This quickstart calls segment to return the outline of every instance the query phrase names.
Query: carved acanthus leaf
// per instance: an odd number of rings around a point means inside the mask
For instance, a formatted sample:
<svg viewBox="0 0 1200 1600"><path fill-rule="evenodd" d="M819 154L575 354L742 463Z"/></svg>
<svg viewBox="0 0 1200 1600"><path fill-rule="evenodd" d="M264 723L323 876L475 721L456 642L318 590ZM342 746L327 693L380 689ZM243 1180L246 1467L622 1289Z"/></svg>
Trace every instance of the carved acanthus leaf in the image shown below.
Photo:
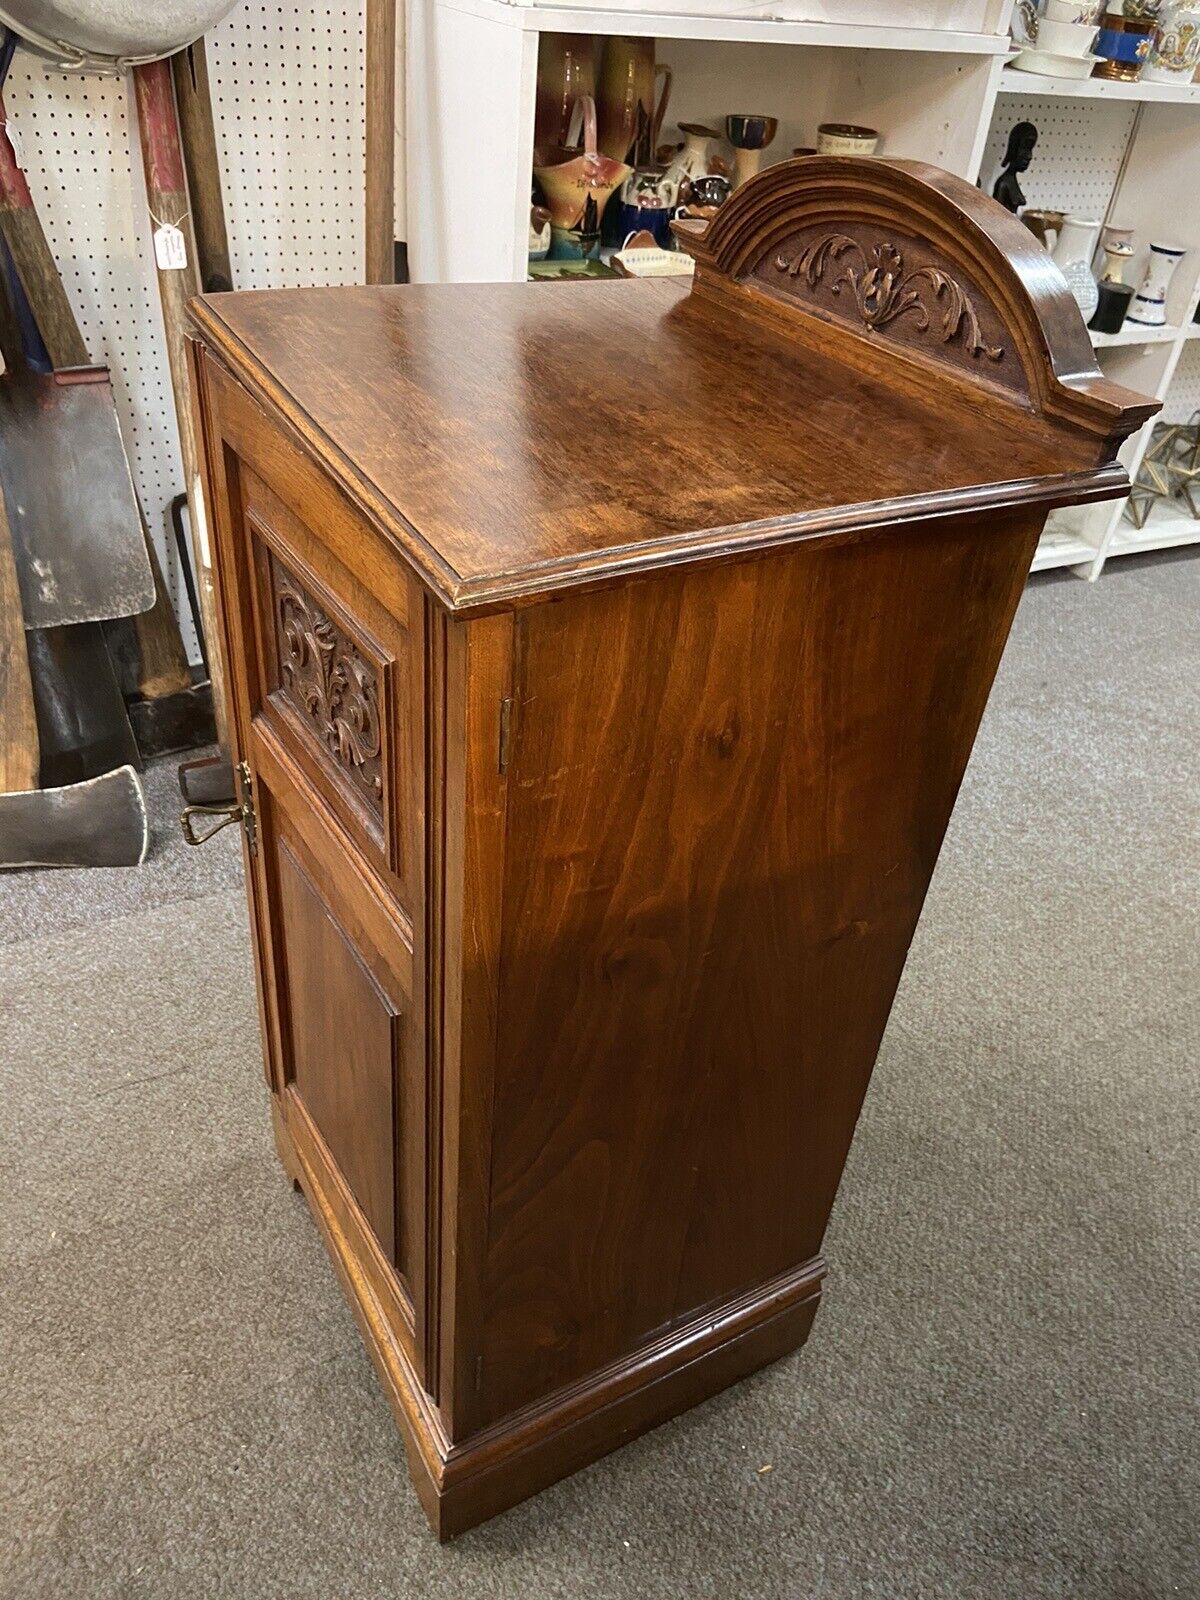
<svg viewBox="0 0 1200 1600"><path fill-rule="evenodd" d="M325 750L378 811L382 802L381 737L377 675L355 644L281 566L277 565L275 585L280 667L283 690L295 708L305 716Z"/></svg>
<svg viewBox="0 0 1200 1600"><path fill-rule="evenodd" d="M972 356L984 355L990 360L1000 360L1004 348L986 344L975 307L961 283L940 268L926 264L905 272L901 251L893 243L878 241L867 252L859 242L845 234L831 234L813 242L793 257L776 255L775 268L793 279L800 277L811 291L829 274L830 292L836 296L849 285L861 321L870 328L881 328L903 315L913 314L915 331L928 332L935 303L940 316L940 338L947 343L961 333L964 349Z"/></svg>

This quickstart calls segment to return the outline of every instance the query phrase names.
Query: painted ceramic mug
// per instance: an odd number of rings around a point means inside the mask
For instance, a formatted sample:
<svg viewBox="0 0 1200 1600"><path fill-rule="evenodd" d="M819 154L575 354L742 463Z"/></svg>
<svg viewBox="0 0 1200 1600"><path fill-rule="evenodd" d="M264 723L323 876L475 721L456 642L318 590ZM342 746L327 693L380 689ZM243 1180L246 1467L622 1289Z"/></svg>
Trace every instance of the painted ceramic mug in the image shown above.
<svg viewBox="0 0 1200 1600"><path fill-rule="evenodd" d="M1192 6L1181 5L1172 7L1164 13L1157 24L1142 76L1146 80L1183 86L1189 84L1200 62L1200 10Z"/></svg>

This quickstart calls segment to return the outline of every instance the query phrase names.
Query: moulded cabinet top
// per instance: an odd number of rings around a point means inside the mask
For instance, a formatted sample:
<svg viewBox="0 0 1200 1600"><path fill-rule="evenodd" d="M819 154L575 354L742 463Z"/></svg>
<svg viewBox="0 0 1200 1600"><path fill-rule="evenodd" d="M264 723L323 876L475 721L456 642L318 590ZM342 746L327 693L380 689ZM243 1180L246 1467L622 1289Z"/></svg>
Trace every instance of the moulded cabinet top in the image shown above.
<svg viewBox="0 0 1200 1600"><path fill-rule="evenodd" d="M771 284L751 315L718 288L719 268L702 259L695 290L659 280L539 284L434 285L246 292L205 297L193 305L193 319L209 346L294 425L448 606L466 610L665 564L918 516L1034 501L1052 503L1121 492L1122 474L1078 449L1029 397L1001 395L988 373L974 386L947 368L944 381L897 382L897 373L926 370L884 345L884 328L849 334L817 306L790 328L775 318Z"/></svg>

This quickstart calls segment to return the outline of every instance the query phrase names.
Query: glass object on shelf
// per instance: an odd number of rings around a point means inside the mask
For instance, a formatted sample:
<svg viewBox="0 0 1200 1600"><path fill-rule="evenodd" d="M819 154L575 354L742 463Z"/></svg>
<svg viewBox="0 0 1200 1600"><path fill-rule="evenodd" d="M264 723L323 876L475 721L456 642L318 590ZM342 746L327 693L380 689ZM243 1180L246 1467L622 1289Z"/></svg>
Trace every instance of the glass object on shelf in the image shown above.
<svg viewBox="0 0 1200 1600"><path fill-rule="evenodd" d="M1166 301L1173 273L1186 252L1182 247L1152 242L1144 279L1135 296L1127 320L1146 326L1158 327L1166 324Z"/></svg>

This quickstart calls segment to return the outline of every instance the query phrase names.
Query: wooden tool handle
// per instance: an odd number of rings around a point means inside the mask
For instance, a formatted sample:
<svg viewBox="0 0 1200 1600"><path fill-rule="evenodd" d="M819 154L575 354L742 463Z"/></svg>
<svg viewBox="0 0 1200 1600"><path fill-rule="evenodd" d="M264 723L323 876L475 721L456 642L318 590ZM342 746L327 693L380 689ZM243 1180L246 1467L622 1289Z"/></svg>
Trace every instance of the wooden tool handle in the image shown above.
<svg viewBox="0 0 1200 1600"><path fill-rule="evenodd" d="M11 533L4 497L0 492L0 793L24 792L38 787L40 753L36 713L24 626L21 596L13 554Z"/></svg>
<svg viewBox="0 0 1200 1600"><path fill-rule="evenodd" d="M8 131L7 112L0 96L0 214L0 230L7 245L18 278L54 369L88 366L90 357L43 232L27 181L19 165Z"/></svg>

